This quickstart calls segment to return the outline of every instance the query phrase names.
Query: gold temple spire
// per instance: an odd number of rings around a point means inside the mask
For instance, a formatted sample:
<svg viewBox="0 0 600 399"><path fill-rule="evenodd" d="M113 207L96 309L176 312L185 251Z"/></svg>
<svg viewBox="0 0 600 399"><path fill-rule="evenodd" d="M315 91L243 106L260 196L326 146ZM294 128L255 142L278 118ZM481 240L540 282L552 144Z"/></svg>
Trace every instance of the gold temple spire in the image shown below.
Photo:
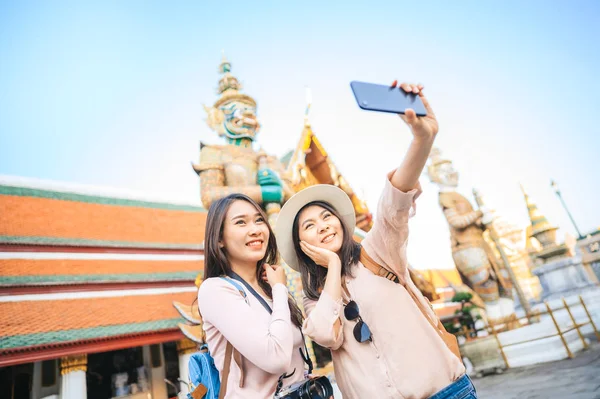
<svg viewBox="0 0 600 399"><path fill-rule="evenodd" d="M525 200L531 225L530 234L538 240L543 247L547 247L552 245L556 245L556 231L558 228L550 224L546 217L541 212L530 196L526 192L522 184L520 184Z"/></svg>
<svg viewBox="0 0 600 399"><path fill-rule="evenodd" d="M531 198L527 193L522 184L520 186L524 196L532 228L532 235L535 235L541 232L551 229L555 229L555 227L550 224L545 216L541 212Z"/></svg>

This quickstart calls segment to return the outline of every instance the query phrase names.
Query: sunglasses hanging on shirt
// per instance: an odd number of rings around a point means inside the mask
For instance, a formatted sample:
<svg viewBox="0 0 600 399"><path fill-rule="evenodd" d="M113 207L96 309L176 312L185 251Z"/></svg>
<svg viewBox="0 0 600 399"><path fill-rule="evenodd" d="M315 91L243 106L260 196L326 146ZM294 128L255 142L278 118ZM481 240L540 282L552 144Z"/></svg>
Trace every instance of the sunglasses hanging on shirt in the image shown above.
<svg viewBox="0 0 600 399"><path fill-rule="evenodd" d="M344 313L345 318L349 321L359 320L358 321L353 330L354 337L359 343L363 343L367 341L372 341L372 334L370 329L366 322L361 318L360 313L359 307L356 301L352 300L348 289L346 285L346 281L342 278L342 288L347 297L351 300L345 304ZM346 301L344 298L344 302Z"/></svg>
<svg viewBox="0 0 600 399"><path fill-rule="evenodd" d="M355 339L360 343L368 341L372 341L372 337L370 329L368 326L360 316L358 304L353 300L352 300L346 304L344 310L344 315L347 320L351 321L358 320L358 321L353 330L353 334Z"/></svg>

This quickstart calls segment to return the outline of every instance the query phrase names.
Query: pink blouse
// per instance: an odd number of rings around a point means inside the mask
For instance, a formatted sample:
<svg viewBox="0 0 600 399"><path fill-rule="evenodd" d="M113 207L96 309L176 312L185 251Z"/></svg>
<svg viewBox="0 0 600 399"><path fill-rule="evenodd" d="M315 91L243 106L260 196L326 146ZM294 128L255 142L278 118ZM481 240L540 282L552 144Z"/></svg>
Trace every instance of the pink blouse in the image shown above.
<svg viewBox="0 0 600 399"><path fill-rule="evenodd" d="M421 399L427 398L453 382L465 373L464 365L448 348L417 306L407 291L408 288L426 303L426 300L411 280L408 273L406 251L408 235L408 222L414 202L420 193L420 187L405 194L393 187L388 179L380 199L373 227L362 242L363 247L374 260L394 272L406 283L406 287L373 274L359 262L353 268L353 277L344 276L351 298L358 304L361 318L367 323L372 333L373 342L358 343L352 333L357 321L347 321L343 315L342 300L334 301L329 294L323 292L318 301L304 298L304 306L308 315L303 327L304 333L319 344L331 349L336 379L344 399L387 398ZM333 325L339 318L342 323L338 336L334 334ZM428 316L435 320L435 315L432 310Z"/></svg>
<svg viewBox="0 0 600 399"><path fill-rule="evenodd" d="M203 324L209 349L214 359L216 368L222 373L227 340L242 354L245 374L244 386L239 388L240 370L232 359L228 382L226 398L263 399L273 397L280 374L295 372L292 376L284 380L284 387L304 378L304 363L298 349L303 347L301 332L291 322L288 304L288 289L282 284L276 284L273 288L273 301L264 298L274 311L270 314L250 292L246 291L248 304L238 290L230 283L220 278L209 278L201 284L198 295L198 306L203 318Z"/></svg>

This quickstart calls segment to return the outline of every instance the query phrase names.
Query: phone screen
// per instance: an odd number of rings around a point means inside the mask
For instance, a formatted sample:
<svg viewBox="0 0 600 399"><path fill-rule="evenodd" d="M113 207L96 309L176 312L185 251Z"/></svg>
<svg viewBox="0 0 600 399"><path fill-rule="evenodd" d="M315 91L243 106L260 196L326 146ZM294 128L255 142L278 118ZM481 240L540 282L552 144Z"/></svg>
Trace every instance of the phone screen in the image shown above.
<svg viewBox="0 0 600 399"><path fill-rule="evenodd" d="M397 113L403 114L406 108L412 108L418 116L426 116L427 112L420 98L417 94L407 93L398 87L394 88L384 85L353 81L351 86L357 102L360 108L367 110L380 112Z"/></svg>

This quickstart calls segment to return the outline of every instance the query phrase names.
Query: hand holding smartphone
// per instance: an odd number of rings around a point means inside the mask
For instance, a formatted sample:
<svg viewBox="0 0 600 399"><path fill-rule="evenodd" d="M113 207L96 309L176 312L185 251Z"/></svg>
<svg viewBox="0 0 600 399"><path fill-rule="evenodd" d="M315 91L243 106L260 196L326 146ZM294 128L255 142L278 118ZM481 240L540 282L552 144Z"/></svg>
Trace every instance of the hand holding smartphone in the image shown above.
<svg viewBox="0 0 600 399"><path fill-rule="evenodd" d="M410 93L405 92L402 88L393 86L354 81L350 85L358 105L362 109L372 111L389 113L404 114L406 108L410 108L414 110L417 116L427 116L427 111L421 99L418 94Z"/></svg>
<svg viewBox="0 0 600 399"><path fill-rule="evenodd" d="M423 86L405 83L401 83L400 87L396 87L397 80L390 86L354 81L350 84L359 107L366 110L399 114L400 118L408 125L415 139L430 141L435 138L439 129L439 125L429 102L422 92Z"/></svg>

